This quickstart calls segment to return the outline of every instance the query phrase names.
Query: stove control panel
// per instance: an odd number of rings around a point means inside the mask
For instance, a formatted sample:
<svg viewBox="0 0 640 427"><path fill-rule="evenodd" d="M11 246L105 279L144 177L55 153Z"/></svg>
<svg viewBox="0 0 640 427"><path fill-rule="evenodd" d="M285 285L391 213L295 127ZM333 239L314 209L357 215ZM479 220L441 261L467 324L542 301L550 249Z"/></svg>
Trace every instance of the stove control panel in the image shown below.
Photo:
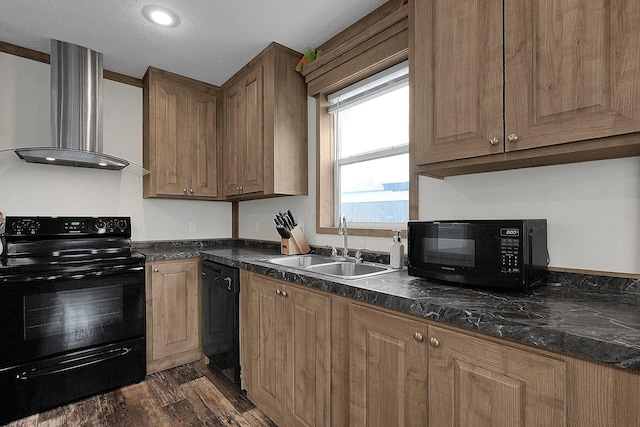
<svg viewBox="0 0 640 427"><path fill-rule="evenodd" d="M6 225L5 232L7 237L50 236L69 236L74 235L97 236L112 236L125 237L129 238L131 234L131 222L130 217L14 217L8 216L6 219Z"/></svg>

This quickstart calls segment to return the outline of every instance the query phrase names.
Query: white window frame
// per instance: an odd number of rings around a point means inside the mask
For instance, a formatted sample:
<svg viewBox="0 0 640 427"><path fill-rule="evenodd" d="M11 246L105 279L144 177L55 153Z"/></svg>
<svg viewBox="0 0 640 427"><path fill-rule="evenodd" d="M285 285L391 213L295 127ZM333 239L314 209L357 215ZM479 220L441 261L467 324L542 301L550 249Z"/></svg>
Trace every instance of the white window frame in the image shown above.
<svg viewBox="0 0 640 427"><path fill-rule="evenodd" d="M409 153L409 143L394 145L384 149L374 150L355 155L344 157L340 155L340 143L339 138L341 126L338 114L340 110L354 106L390 92L409 85L409 76L408 61L404 61L387 69L355 83L327 96L329 102L328 113L334 115L335 158L334 163L334 223L338 223L341 214L340 167L346 165L385 158ZM391 227L395 229L406 229L406 222L354 222L354 227L362 228L387 229ZM410 178L410 171L407 176L407 182Z"/></svg>

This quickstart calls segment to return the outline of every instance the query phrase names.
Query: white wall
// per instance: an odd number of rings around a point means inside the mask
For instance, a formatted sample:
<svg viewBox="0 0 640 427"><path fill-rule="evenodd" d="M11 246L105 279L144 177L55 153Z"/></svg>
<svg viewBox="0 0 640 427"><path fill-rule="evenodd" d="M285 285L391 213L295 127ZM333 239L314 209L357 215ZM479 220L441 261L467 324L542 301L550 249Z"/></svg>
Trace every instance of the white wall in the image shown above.
<svg viewBox="0 0 640 427"><path fill-rule="evenodd" d="M142 178L129 173L26 163L17 159L11 150L0 155L0 210L6 215L96 215L119 215L132 217L132 238L136 241L151 240L225 238L231 237L231 204L223 202L142 199ZM49 65L0 52L0 145L0 149L30 146L48 146L50 139L50 98ZM104 135L103 148L104 152L142 164L142 89L108 80L104 80ZM189 223L195 223L195 232L189 232Z"/></svg>
<svg viewBox="0 0 640 427"><path fill-rule="evenodd" d="M548 244L551 266L628 273L640 273L640 157L599 161L452 177L441 180L426 178L420 178L420 219L433 220L437 219L544 218L548 219Z"/></svg>
<svg viewBox="0 0 640 427"><path fill-rule="evenodd" d="M446 219L547 218L550 266L624 273L640 274L640 157L629 158L599 161L452 177L443 180L421 177L419 182L420 202L420 220ZM280 210L291 209L295 216L303 220L305 235L311 244L342 246L341 236L315 234L315 101L309 97L309 196L304 196L244 202L240 204L240 237L278 241L279 237L274 229L273 216ZM389 251L390 239L355 237L348 238L350 248L369 248L376 251Z"/></svg>

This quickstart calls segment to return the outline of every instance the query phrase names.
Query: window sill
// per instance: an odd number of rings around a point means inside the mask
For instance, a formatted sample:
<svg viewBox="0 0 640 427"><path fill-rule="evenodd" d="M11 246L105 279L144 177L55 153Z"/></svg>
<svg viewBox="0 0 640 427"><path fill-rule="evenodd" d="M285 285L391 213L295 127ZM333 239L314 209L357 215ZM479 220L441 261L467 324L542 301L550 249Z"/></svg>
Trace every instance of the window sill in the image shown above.
<svg viewBox="0 0 640 427"><path fill-rule="evenodd" d="M381 238L392 238L395 234L392 229L377 229L355 228L348 228L348 235L353 236L359 236ZM318 226L316 229L316 234L338 235L338 227L322 227ZM407 236L407 232L404 228L401 232L401 237L406 238Z"/></svg>

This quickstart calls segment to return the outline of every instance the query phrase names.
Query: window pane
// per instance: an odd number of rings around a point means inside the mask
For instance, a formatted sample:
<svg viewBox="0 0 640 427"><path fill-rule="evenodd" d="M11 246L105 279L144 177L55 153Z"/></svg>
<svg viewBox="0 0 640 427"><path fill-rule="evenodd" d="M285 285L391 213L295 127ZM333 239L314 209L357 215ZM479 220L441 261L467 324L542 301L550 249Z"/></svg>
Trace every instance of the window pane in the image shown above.
<svg viewBox="0 0 640 427"><path fill-rule="evenodd" d="M408 181L409 173L409 154L403 154L395 156L341 166L339 171L341 187L340 195L341 207L341 214L346 216L348 222L407 222L409 215L409 185Z"/></svg>
<svg viewBox="0 0 640 427"><path fill-rule="evenodd" d="M345 157L390 147L404 145L409 143L409 94L408 85L395 90L344 110L338 110L338 140L341 144L339 153L339 157Z"/></svg>

